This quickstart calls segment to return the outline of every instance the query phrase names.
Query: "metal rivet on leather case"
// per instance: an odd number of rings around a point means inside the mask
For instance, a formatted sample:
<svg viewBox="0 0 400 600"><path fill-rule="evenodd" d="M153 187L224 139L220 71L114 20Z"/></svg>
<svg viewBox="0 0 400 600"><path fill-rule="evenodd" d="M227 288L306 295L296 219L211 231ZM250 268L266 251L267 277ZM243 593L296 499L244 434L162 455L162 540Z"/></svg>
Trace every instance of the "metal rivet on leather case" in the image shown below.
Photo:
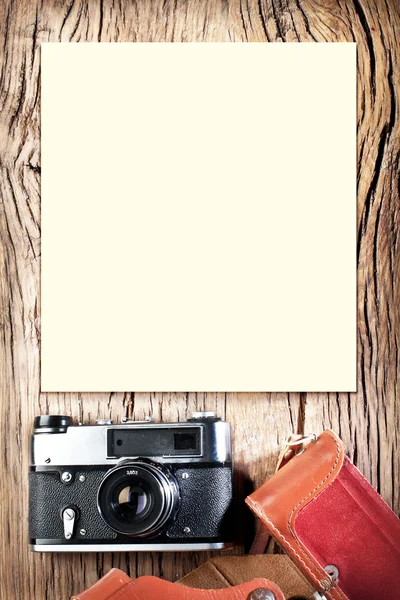
<svg viewBox="0 0 400 600"><path fill-rule="evenodd" d="M325 572L329 575L333 582L337 582L339 578L339 571L337 567L335 565L331 564L324 567Z"/></svg>
<svg viewBox="0 0 400 600"><path fill-rule="evenodd" d="M264 588L257 588L250 593L247 600L276 600L276 598L272 591L268 590Z"/></svg>

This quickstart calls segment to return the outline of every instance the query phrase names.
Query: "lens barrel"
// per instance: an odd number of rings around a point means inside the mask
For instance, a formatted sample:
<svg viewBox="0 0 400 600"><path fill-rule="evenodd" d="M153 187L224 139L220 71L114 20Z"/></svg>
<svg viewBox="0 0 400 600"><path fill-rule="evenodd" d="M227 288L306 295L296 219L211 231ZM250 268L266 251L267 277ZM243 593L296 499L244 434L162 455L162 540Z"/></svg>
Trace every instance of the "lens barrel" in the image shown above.
<svg viewBox="0 0 400 600"><path fill-rule="evenodd" d="M107 473L100 485L98 493L98 509L104 521L116 532L128 536L139 536L148 537L160 532L175 518L180 503L179 488L175 478L166 466L140 458L133 461L128 460L121 463Z"/></svg>

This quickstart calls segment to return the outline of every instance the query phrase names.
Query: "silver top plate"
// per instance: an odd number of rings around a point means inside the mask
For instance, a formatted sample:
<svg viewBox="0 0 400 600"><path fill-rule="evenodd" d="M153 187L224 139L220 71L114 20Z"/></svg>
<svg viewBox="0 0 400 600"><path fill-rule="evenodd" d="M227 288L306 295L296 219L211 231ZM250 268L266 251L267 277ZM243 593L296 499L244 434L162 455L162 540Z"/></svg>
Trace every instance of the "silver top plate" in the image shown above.
<svg viewBox="0 0 400 600"><path fill-rule="evenodd" d="M123 459L119 457L107 457L107 431L121 429L125 431L151 428L156 429L170 428L172 427L181 429L199 427L201 431L202 443L202 449L201 456L195 456L191 457L187 455L177 456L167 455L163 457L145 456L159 462L172 463L231 462L230 425L223 421L218 421L206 424L190 422L180 423L136 423L121 425L71 426L61 433L36 433L31 438L30 466L40 466L107 465L111 466L119 463ZM124 456L124 460L137 457Z"/></svg>

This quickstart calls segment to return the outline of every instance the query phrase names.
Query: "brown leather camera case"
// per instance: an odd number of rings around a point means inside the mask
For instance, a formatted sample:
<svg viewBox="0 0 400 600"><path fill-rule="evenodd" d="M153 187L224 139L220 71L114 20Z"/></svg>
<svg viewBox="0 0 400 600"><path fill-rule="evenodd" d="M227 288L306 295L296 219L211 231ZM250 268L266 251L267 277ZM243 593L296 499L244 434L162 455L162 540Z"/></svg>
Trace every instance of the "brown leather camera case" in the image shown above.
<svg viewBox="0 0 400 600"><path fill-rule="evenodd" d="M245 500L265 527L290 557L319 593L329 600L392 600L400 597L398 579L400 568L400 520L344 454L343 442L329 429L308 445L302 453L296 456Z"/></svg>

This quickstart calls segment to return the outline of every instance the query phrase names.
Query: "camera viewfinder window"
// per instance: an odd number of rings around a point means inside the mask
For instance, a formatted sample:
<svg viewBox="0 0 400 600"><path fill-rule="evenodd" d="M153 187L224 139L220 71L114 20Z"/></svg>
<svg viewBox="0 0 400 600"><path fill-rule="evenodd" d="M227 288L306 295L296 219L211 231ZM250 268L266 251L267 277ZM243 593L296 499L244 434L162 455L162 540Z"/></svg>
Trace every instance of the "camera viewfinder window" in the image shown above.
<svg viewBox="0 0 400 600"><path fill-rule="evenodd" d="M194 451L198 450L197 438L196 434L190 433L179 433L174 435L174 446L175 450L183 450L187 451L190 450Z"/></svg>

